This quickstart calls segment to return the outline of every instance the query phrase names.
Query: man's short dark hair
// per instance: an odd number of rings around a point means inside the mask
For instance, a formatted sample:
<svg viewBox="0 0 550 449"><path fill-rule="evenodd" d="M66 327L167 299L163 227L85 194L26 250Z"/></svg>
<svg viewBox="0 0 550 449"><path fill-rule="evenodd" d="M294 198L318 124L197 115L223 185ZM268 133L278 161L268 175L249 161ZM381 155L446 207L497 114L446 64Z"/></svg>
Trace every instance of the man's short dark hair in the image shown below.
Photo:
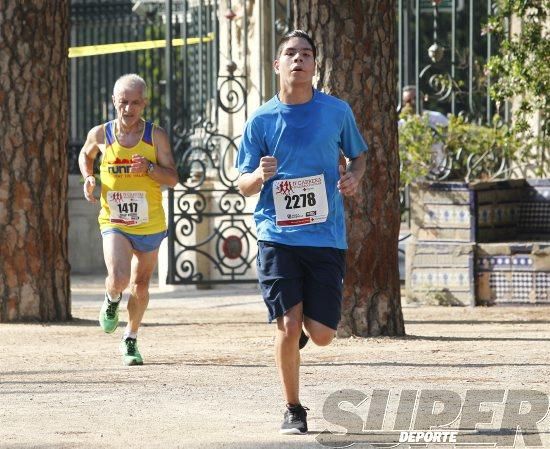
<svg viewBox="0 0 550 449"><path fill-rule="evenodd" d="M306 40L312 48L314 60L316 57L316 47L312 39L305 31L296 29L288 32L282 37L279 43L277 50L277 58L280 57L281 52L284 46L290 39L295 38L300 38Z"/></svg>

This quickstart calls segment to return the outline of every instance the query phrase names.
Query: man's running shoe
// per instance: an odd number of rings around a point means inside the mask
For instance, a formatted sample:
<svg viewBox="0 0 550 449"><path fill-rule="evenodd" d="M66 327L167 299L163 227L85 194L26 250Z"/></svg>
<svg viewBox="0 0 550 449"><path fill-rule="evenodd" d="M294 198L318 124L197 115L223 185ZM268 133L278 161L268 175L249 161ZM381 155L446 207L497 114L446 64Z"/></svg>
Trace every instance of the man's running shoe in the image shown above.
<svg viewBox="0 0 550 449"><path fill-rule="evenodd" d="M105 333L111 333L115 331L118 325L119 319L119 313L118 309L120 302L120 296L118 302L111 302L108 298L108 296L106 292L104 302L100 310L99 317L99 323L101 327Z"/></svg>
<svg viewBox="0 0 550 449"><path fill-rule="evenodd" d="M306 434L308 430L307 423L307 412L308 408L304 407L300 404L294 405L287 404L287 409L284 414L284 418L283 422L281 426L280 433L285 434L292 434L301 435Z"/></svg>
<svg viewBox="0 0 550 449"><path fill-rule="evenodd" d="M138 349L137 343L137 339L128 337L122 340L120 344L120 348L122 355L124 365L129 366L139 365L143 365L143 360L141 355Z"/></svg>
<svg viewBox="0 0 550 449"><path fill-rule="evenodd" d="M299 341L299 348L300 350L304 348L309 340L309 338L302 328L302 330Z"/></svg>

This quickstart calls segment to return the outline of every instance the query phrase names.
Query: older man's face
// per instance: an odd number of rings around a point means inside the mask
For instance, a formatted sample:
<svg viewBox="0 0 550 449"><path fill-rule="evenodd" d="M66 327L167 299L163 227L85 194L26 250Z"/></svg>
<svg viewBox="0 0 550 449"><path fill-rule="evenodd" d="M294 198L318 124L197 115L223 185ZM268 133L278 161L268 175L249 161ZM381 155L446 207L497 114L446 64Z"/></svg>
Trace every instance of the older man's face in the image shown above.
<svg viewBox="0 0 550 449"><path fill-rule="evenodd" d="M143 96L143 89L140 87L135 87L125 87L113 95L113 101L117 114L117 116L124 126L131 127L141 120L142 114L146 104L146 102Z"/></svg>
<svg viewBox="0 0 550 449"><path fill-rule="evenodd" d="M415 109L416 105L416 92L414 91L407 91L403 93L402 100L403 105L402 106L404 107L408 105L413 109Z"/></svg>

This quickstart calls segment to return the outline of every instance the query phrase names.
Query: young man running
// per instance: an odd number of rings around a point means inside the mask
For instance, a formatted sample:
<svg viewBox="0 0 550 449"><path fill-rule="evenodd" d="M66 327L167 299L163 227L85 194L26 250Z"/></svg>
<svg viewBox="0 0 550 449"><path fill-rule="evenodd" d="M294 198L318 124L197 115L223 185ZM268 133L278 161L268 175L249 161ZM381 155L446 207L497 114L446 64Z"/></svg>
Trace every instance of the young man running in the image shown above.
<svg viewBox="0 0 550 449"><path fill-rule="evenodd" d="M236 164L240 173L239 188L245 196L261 193L255 213L259 252L257 266L260 285L270 319L277 322L275 355L286 404L281 432L287 434L303 434L307 432L306 408L301 405L299 394L300 349L310 339L319 346L328 345L334 337L340 317L342 289L345 266L346 235L342 195L354 195L365 170L365 154L367 146L357 128L352 111L346 102L320 92L311 86L315 70L316 48L311 38L299 29L286 34L280 42L274 68L280 79L280 92L256 111L246 124ZM341 151L348 160L347 168L338 166Z"/></svg>
<svg viewBox="0 0 550 449"><path fill-rule="evenodd" d="M99 223L103 241L103 251L107 271L105 300L99 314L99 323L104 332L111 333L116 330L119 318L119 307L123 291L129 286L130 293L128 301L128 323L120 346L124 365L143 365L143 360L137 345L137 333L149 300L149 282L157 262L158 249L166 233L165 215L162 205L161 185L175 186L178 179L168 137L164 130L142 119L142 114L147 102L146 96L147 90L145 81L136 74L128 74L119 78L114 85L112 98L116 111L116 119L91 129L79 156L79 166L84 179L84 196L91 203L98 202L94 196L95 180L93 173L93 164L97 155L101 153L100 177L101 183L101 208L99 216Z"/></svg>

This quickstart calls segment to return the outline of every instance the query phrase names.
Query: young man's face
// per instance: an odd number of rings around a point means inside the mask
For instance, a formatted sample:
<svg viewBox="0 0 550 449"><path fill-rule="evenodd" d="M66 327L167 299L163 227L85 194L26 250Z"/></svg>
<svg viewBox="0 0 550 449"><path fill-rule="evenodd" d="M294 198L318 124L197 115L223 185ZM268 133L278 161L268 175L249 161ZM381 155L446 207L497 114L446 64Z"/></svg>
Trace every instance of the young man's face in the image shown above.
<svg viewBox="0 0 550 449"><path fill-rule="evenodd" d="M113 95L113 102L117 113L117 117L125 127L131 127L141 120L141 117L146 104L146 102L143 96L143 91L141 87L125 87Z"/></svg>
<svg viewBox="0 0 550 449"><path fill-rule="evenodd" d="M309 43L304 38L293 37L285 43L278 58L274 62L274 69L279 76L282 84L307 84L311 85L315 70L315 62L313 54L313 50Z"/></svg>

